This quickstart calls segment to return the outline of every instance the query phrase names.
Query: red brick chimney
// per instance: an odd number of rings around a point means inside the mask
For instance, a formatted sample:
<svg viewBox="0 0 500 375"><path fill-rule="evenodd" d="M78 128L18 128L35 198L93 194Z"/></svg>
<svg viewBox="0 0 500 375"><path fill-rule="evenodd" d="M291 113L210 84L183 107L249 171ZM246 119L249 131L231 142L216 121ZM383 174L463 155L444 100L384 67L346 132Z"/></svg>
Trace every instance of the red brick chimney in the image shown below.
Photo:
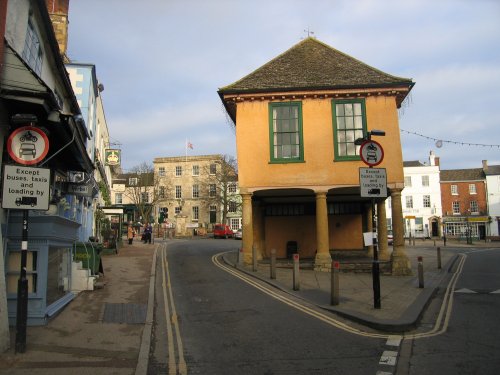
<svg viewBox="0 0 500 375"><path fill-rule="evenodd" d="M55 34L58 42L61 55L66 63L69 61L66 54L67 50L68 32L68 24L69 0L45 0L49 15L51 19Z"/></svg>

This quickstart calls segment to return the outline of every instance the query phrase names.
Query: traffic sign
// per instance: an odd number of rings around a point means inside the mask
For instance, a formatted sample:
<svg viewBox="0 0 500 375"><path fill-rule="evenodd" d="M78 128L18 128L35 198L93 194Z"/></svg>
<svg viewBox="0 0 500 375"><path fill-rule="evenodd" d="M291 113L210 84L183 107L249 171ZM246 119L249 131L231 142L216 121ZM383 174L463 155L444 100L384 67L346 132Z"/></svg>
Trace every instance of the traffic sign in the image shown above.
<svg viewBox="0 0 500 375"><path fill-rule="evenodd" d="M360 184L361 197L387 197L387 187L386 168L359 168Z"/></svg>
<svg viewBox="0 0 500 375"><path fill-rule="evenodd" d="M49 150L49 141L47 135L39 128L31 126L24 126L13 131L10 135L7 141L7 149L10 156L17 163L25 165L33 165L43 161Z"/></svg>
<svg viewBox="0 0 500 375"><path fill-rule="evenodd" d="M370 166L375 166L381 163L384 157L384 152L382 146L378 142L371 140L367 140L361 144L360 149L360 154L362 161L366 164Z"/></svg>
<svg viewBox="0 0 500 375"><path fill-rule="evenodd" d="M50 169L39 168L10 165L4 165L2 208L19 209L48 210L49 206L50 184Z"/></svg>

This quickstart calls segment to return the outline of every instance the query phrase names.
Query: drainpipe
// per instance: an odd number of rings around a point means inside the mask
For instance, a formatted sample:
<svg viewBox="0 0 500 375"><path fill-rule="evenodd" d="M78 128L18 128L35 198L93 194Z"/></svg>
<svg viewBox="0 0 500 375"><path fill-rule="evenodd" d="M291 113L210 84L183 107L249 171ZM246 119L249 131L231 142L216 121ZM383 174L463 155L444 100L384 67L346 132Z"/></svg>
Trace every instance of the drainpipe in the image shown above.
<svg viewBox="0 0 500 375"><path fill-rule="evenodd" d="M49 161L54 157L64 150L64 149L70 145L75 141L76 135L76 124L73 128L73 131L72 138L68 143L63 146L56 152L48 158L43 161L39 166L40 167L47 163Z"/></svg>
<svg viewBox="0 0 500 375"><path fill-rule="evenodd" d="M1 78L3 71L3 66L4 48L5 44L4 41L6 25L7 13L7 6L8 0L0 0L0 34L0 78Z"/></svg>

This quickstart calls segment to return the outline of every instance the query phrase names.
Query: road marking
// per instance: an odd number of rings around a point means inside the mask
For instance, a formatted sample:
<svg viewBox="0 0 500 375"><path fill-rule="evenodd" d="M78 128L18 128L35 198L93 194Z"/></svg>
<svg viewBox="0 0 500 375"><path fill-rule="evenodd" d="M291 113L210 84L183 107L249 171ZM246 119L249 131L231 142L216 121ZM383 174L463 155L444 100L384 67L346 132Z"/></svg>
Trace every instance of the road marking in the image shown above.
<svg viewBox="0 0 500 375"><path fill-rule="evenodd" d="M166 252L166 245L164 245L161 252L162 262L162 273L163 281L162 286L163 292L165 313L167 329L168 347L168 371L169 375L177 375L177 367L173 334L173 328L175 332L179 360L178 369L180 375L184 375L187 374L187 366L184 357L182 339L180 333L176 310L171 286L170 273L168 268L168 264ZM172 311L170 314L169 301Z"/></svg>
<svg viewBox="0 0 500 375"><path fill-rule="evenodd" d="M489 293L491 294L500 294L500 289L498 290L496 290Z"/></svg>
<svg viewBox="0 0 500 375"><path fill-rule="evenodd" d="M474 291L466 288L461 288L463 289L455 290L455 293L464 293L470 294L474 294L478 293Z"/></svg>
<svg viewBox="0 0 500 375"><path fill-rule="evenodd" d="M222 264L217 258L225 253L217 253L212 258L212 262L218 267L276 299L294 308L318 319L330 325L348 332L365 337L388 339L394 335L367 332L350 326L329 316L308 307L303 304L300 304L285 296L277 293L255 281L255 278L238 271L226 264ZM457 270L453 275L447 287L439 313L433 328L429 331L413 334L404 334L401 339L418 339L436 336L446 332L449 322L453 305L454 291L457 281L463 270L467 254L460 253Z"/></svg>
<svg viewBox="0 0 500 375"><path fill-rule="evenodd" d="M221 263L217 258L224 253L219 253L212 256L212 261L216 266L258 289L262 292L281 302L286 304L306 314L316 318L326 323L335 327L354 334L366 337L387 339L390 335L386 334L373 333L360 330L356 328L352 327L321 312L319 312L307 306L297 302L268 288L263 286L252 277L240 272L225 264Z"/></svg>
<svg viewBox="0 0 500 375"><path fill-rule="evenodd" d="M447 287L440 310L433 329L427 332L420 333L416 334L404 335L403 339L415 339L431 337L439 335L445 332L448 326L453 304L454 293L454 289L458 280L458 279L462 272L467 256L466 254L459 254L460 258L459 263L457 267L457 271L453 275Z"/></svg>
<svg viewBox="0 0 500 375"><path fill-rule="evenodd" d="M402 337L398 335L392 335L394 336L389 336L386 343L387 346L394 346L399 347L402 339Z"/></svg>
<svg viewBox="0 0 500 375"><path fill-rule="evenodd" d="M384 351L380 359L379 364L393 366L395 366L398 354L398 352L396 351Z"/></svg>

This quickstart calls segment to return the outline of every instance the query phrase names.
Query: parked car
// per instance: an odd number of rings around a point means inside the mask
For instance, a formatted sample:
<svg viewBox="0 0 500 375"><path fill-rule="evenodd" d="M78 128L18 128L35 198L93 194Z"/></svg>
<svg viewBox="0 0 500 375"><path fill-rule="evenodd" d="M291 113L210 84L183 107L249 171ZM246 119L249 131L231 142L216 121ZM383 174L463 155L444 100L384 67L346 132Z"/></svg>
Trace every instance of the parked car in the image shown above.
<svg viewBox="0 0 500 375"><path fill-rule="evenodd" d="M214 238L226 238L233 237L233 232L229 226L227 225L220 224L216 224L213 230L213 234Z"/></svg>
<svg viewBox="0 0 500 375"><path fill-rule="evenodd" d="M234 239L237 239L242 240L242 228L239 228L234 234Z"/></svg>
<svg viewBox="0 0 500 375"><path fill-rule="evenodd" d="M391 233L389 233L387 237L388 239L388 245L392 245L393 243L393 234Z"/></svg>

